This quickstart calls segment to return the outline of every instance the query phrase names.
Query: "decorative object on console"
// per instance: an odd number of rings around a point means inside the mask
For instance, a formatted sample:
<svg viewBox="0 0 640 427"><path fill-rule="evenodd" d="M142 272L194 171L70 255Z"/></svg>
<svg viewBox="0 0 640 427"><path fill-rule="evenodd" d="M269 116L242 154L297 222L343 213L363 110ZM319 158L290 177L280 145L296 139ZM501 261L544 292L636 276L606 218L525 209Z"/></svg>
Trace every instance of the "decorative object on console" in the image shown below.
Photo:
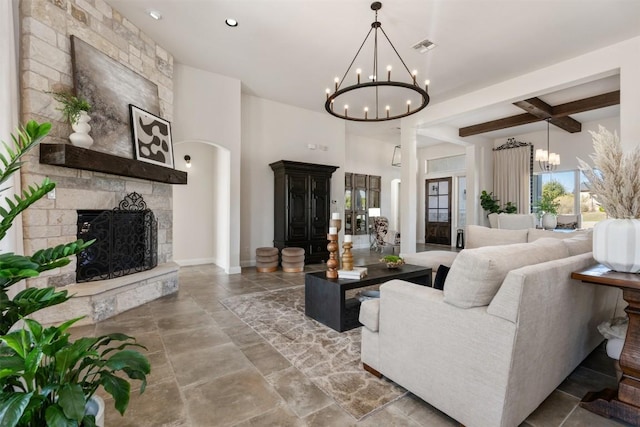
<svg viewBox="0 0 640 427"><path fill-rule="evenodd" d="M624 154L617 133L613 134L600 125L599 132L591 132L595 153L591 157L594 167L579 159L579 167L588 180L589 190L611 218L599 222L595 225L593 233L593 256L598 262L615 271L635 273L640 272L640 208L640 189L637 184L640 180L640 170L637 166L640 162L640 147L636 147L631 151Z"/></svg>
<svg viewBox="0 0 640 427"><path fill-rule="evenodd" d="M386 263L387 267L387 268L392 269L398 268L404 264L405 264L404 260L400 257L395 255L387 255L380 259L380 262L382 262Z"/></svg>
<svg viewBox="0 0 640 427"><path fill-rule="evenodd" d="M162 166L173 168L174 166L170 124L169 122L146 111L140 108L130 104L131 127L135 154L135 158L142 161Z"/></svg>
<svg viewBox="0 0 640 427"><path fill-rule="evenodd" d="M549 147L550 143L550 124L551 118L546 118L547 126L547 150L541 149L536 149L535 160L538 161L541 170L549 172L556 170L560 163L560 158L559 154L551 152Z"/></svg>
<svg viewBox="0 0 640 427"><path fill-rule="evenodd" d="M335 117L347 120L366 122L373 122L397 119L411 115L425 108L429 102L428 88L429 80L425 81L424 89L417 84L417 70L410 71L391 42L378 19L378 12L382 7L382 3L377 1L372 3L370 7L375 13L375 21L350 64L342 79L335 77L335 90L332 94L330 88L326 89L325 110ZM399 60L396 64L401 65L408 77L407 82L391 80L392 65L387 66L386 79L378 75L378 29L382 33ZM365 74L366 81L361 83L361 69L356 70L356 83L345 87L341 87L372 32L374 36L373 49L373 68L370 74ZM349 116L349 106L345 104L343 109L334 105L337 98L346 102L351 100L359 103L362 113L353 113ZM381 101L378 96L380 87L385 95L396 91L399 96ZM373 105L368 105L361 100L366 96L375 100ZM405 93L407 97L401 100L402 104L396 103ZM383 113L381 105L385 105ZM369 107L373 108L369 115Z"/></svg>
<svg viewBox="0 0 640 427"><path fill-rule="evenodd" d="M130 137L131 133L130 128L128 105L133 104L155 115L161 115L157 85L75 36L71 36L71 50L73 70L73 77L76 94L85 98L92 106L92 123L94 142L92 149L98 151L130 159L134 158Z"/></svg>

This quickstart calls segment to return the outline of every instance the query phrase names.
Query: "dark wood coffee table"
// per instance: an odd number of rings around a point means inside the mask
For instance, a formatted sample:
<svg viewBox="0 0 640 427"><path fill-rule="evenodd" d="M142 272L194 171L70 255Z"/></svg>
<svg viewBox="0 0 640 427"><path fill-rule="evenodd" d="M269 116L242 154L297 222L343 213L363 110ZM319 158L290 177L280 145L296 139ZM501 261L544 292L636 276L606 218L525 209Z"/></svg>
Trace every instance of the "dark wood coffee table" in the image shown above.
<svg viewBox="0 0 640 427"><path fill-rule="evenodd" d="M384 283L390 280L399 279L425 286L431 286L432 269L424 267L406 264L397 269L388 269L385 264L367 265L368 275L362 279L327 279L324 271L309 273L305 274L305 314L337 331L342 332L360 326L358 319L359 315L360 301L354 298L346 299L345 295L346 291Z"/></svg>

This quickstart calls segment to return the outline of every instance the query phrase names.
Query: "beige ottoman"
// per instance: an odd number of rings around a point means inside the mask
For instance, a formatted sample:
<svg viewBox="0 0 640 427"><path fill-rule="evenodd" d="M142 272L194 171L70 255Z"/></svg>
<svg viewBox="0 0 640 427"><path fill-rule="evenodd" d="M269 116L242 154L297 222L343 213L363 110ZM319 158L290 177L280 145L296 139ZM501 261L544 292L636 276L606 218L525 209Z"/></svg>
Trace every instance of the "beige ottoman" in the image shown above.
<svg viewBox="0 0 640 427"><path fill-rule="evenodd" d="M273 247L261 247L256 249L256 270L259 272L272 272L277 271L278 267L279 257L279 252L277 248Z"/></svg>
<svg viewBox="0 0 640 427"><path fill-rule="evenodd" d="M289 247L291 248L283 248L281 252L282 259L281 264L284 272L303 272L304 270L305 250L302 248Z"/></svg>

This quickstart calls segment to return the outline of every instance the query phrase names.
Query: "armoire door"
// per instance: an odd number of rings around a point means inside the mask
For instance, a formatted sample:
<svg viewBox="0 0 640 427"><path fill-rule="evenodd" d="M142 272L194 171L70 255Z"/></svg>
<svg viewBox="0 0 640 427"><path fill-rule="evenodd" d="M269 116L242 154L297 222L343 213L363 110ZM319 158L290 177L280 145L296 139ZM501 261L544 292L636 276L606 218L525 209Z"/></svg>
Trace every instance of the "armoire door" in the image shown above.
<svg viewBox="0 0 640 427"><path fill-rule="evenodd" d="M425 220L425 242L433 244L451 245L451 237L452 215L451 202L452 178L426 179L425 196L426 203Z"/></svg>
<svg viewBox="0 0 640 427"><path fill-rule="evenodd" d="M329 222L329 203L328 196L330 193L330 178L323 176L309 175L310 200L310 239L326 241L327 225Z"/></svg>
<svg viewBox="0 0 640 427"><path fill-rule="evenodd" d="M288 229L288 233L287 240L292 241L303 241L308 240L308 196L308 177L304 175L292 174L287 175L288 197L287 201Z"/></svg>

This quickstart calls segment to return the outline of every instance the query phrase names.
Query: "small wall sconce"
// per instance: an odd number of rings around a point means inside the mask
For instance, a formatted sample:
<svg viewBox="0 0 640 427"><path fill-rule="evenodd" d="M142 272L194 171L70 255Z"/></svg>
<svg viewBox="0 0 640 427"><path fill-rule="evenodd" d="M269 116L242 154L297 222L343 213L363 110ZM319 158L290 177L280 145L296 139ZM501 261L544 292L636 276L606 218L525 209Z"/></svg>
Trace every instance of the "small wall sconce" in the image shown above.
<svg viewBox="0 0 640 427"><path fill-rule="evenodd" d="M192 164L191 163L191 159L190 155L186 155L185 154L184 159L186 163L186 167L188 168L191 168Z"/></svg>

